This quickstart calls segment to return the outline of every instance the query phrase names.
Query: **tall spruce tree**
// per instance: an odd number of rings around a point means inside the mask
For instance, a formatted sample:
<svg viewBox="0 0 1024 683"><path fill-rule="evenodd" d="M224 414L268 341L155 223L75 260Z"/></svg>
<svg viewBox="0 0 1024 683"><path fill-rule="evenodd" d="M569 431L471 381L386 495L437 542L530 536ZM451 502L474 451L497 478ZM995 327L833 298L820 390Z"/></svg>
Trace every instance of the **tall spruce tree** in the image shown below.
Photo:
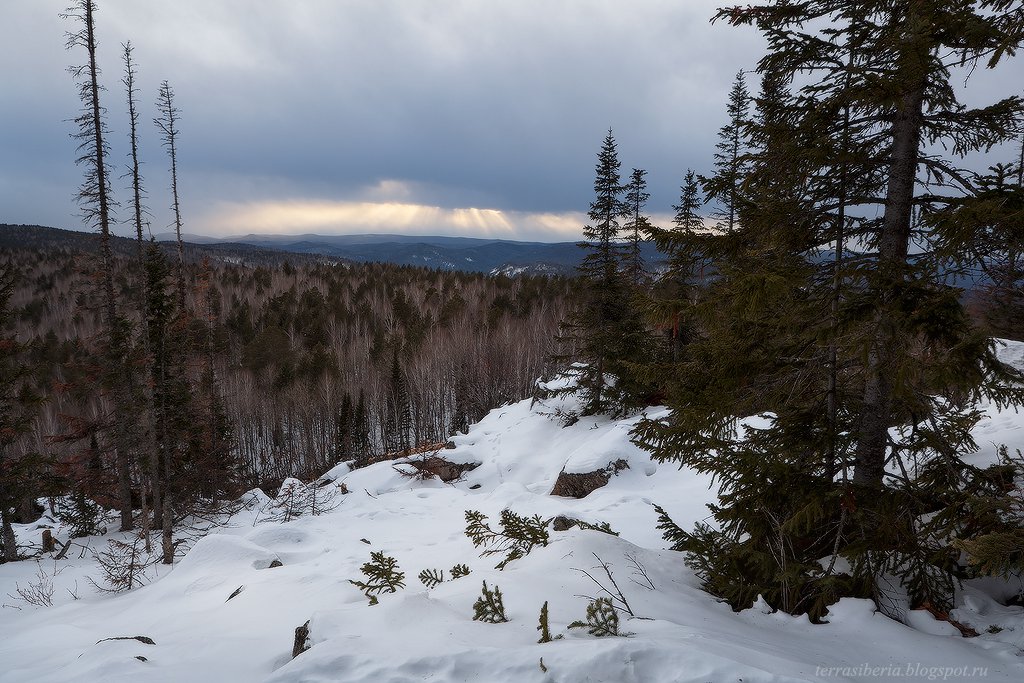
<svg viewBox="0 0 1024 683"><path fill-rule="evenodd" d="M399 452L408 451L412 446L411 440L412 420L407 378L403 369L399 362L397 349L392 355L390 368L386 418L382 424L382 436L386 449L390 452Z"/></svg>
<svg viewBox="0 0 1024 683"><path fill-rule="evenodd" d="M1021 400L1020 375L997 360L991 343L969 318L945 273L980 257L984 249L950 249L956 234L967 247L971 223L954 208L977 197L980 185L935 152L945 146L956 154L988 149L1016 132L1022 104L1012 97L982 109L968 109L957 103L947 58L969 69L985 57L989 67L1021 43L1020 2L835 3L811 1L722 9L719 18L757 25L768 38L770 52L758 66L765 80L754 121L733 231L702 238L716 270L694 307L702 332L667 383L672 417L642 425L637 436L659 459L681 460L721 481L714 525L704 524L680 537L705 585L737 607L749 606L759 593L778 608L819 618L842 595L873 597L886 608L879 576L899 576L914 604L948 608L959 555L949 539L972 531L962 526L963 492L983 474L960 458L975 447L969 431L977 418L972 400L984 395L1002 404ZM799 72L802 84L792 96L784 90ZM821 259L819 253L832 243L835 259ZM740 429L737 419L761 414ZM917 230L917 254L909 248Z"/></svg>
<svg viewBox="0 0 1024 683"><path fill-rule="evenodd" d="M747 147L746 130L749 120L751 100L746 84L745 75L742 70L737 73L730 91L727 108L728 121L719 131L714 158L716 172L709 178L702 178L706 199L717 203L718 208L714 215L722 229L733 230L736 226L741 195L741 183L745 172Z"/></svg>
<svg viewBox="0 0 1024 683"><path fill-rule="evenodd" d="M673 230L667 230L652 225L649 231L658 250L667 255L667 266L655 283L643 308L655 327L662 330L668 338L670 351L667 365L647 363L640 373L656 384L661 384L666 368L679 361L682 350L690 336L688 330L692 324L692 304L696 289L704 279L706 262L701 250L700 242L704 229L704 220L700 213L703 203L697 177L693 170L687 169L680 191L679 205L674 205Z"/></svg>
<svg viewBox="0 0 1024 683"><path fill-rule="evenodd" d="M638 310L631 299L629 283L621 267L620 221L631 214L623 196L626 188L622 183L616 143L610 129L598 154L594 185L595 197L588 214L592 222L584 227L584 240L578 245L587 252L578 268L582 300L563 329L562 341L574 344L574 351L569 357L582 363L576 369L584 415L608 412L620 414L642 403L642 388L636 385L635 376L629 368L629 362L642 360L649 350L650 343Z"/></svg>
<svg viewBox="0 0 1024 683"><path fill-rule="evenodd" d="M177 500L185 483L174 475L180 471L194 423L192 419L192 391L186 372L186 361L189 351L187 320L178 306L178 296L170 292L171 266L154 242L147 249L146 271L147 275L147 327L152 358L150 365L158 465L157 474L161 506L155 513L154 525L159 521L161 532L162 563L173 564L174 551L173 528L175 511L180 508Z"/></svg>
<svg viewBox="0 0 1024 683"><path fill-rule="evenodd" d="M647 276L642 250L643 244L647 240L653 226L649 218L645 214L646 204L651 195L647 191L646 170L634 168L625 189L625 200L628 212L624 226L625 246L622 260L625 273L631 286L638 289L645 281Z"/></svg>

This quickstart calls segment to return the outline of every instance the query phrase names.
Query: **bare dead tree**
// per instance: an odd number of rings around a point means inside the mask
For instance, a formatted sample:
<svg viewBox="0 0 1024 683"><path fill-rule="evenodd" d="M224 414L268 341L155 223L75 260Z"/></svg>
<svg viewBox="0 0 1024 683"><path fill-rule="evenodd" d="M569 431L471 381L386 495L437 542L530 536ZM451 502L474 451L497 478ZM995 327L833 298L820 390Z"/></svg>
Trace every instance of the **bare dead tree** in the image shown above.
<svg viewBox="0 0 1024 683"><path fill-rule="evenodd" d="M123 44L124 75L122 81L125 88L129 118L130 156L131 166L129 171L132 189L132 215L137 241L137 300L139 318L144 328L139 338L146 363L151 361L146 309L148 297L147 279L145 272L145 247L143 231L144 216L148 213L143 204L145 193L142 183L138 147L138 121L136 74L133 58L133 47L129 41ZM144 444L149 455L146 463L138 463L144 470L140 479L143 535L146 552L151 552L150 533L154 520L151 515L150 498L155 511L161 507L157 450L154 436L152 406L152 392L148 384L144 383L143 390L144 405L139 413L140 442Z"/></svg>
<svg viewBox="0 0 1024 683"><path fill-rule="evenodd" d="M129 422L131 384L126 361L128 355L127 324L118 317L110 240L110 225L113 220L113 201L107 159L109 148L104 136L109 132L104 121L105 110L100 103L99 69L96 62L95 3L91 0L79 0L60 16L78 23L81 28L67 33L67 49L85 49L88 63L68 68L78 85L82 111L75 119L78 130L72 136L79 141L77 164L85 167L85 177L76 196L84 222L98 231L100 238L101 281L106 339L107 381L111 389L115 410L114 436L117 483L122 530L133 529L131 497L130 461L131 455L131 428Z"/></svg>
<svg viewBox="0 0 1024 683"><path fill-rule="evenodd" d="M167 151L170 163L172 196L173 202L174 222L177 245L178 262L177 267L177 286L180 306L184 311L186 290L184 273L185 269L184 251L181 233L182 224L178 191L176 156L178 130L177 125L180 112L173 104L174 93L167 80L161 83L157 104L160 116L154 119L154 123L161 132L163 139L163 145Z"/></svg>

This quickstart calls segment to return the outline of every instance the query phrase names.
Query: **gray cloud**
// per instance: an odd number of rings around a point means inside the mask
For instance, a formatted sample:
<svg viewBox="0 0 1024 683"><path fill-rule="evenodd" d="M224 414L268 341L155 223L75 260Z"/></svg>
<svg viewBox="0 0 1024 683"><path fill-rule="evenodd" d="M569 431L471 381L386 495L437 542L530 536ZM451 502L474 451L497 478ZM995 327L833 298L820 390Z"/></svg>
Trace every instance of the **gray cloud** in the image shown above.
<svg viewBox="0 0 1024 683"><path fill-rule="evenodd" d="M119 43L130 39L136 47L145 128L142 142L155 232L169 223L166 164L150 122L159 81L170 80L182 113L180 163L186 230L231 233L253 210L274 205L282 231L291 228L285 206L296 207L295 224L310 225L312 208L326 209L320 231L360 230L347 207L367 202L397 203L446 211L474 208L502 212L511 222L509 236L541 237L550 221L537 215L576 217L590 202L595 155L608 126L614 129L625 171L632 165L649 169L653 213L668 213L685 168L709 169L716 131L723 121L725 95L737 70L752 67L764 45L753 30L708 24L718 0L376 0L260 2L249 0L178 0L168 3L100 0L97 24L115 162L123 163L126 143ZM7 67L0 109L0 221L33 222L74 227L76 211L70 200L79 181L69 123L79 107L66 66L84 57L63 50L65 22L56 17L68 0L30 0L6 6L0 33L0 58ZM473 231L471 222L451 231Z"/></svg>

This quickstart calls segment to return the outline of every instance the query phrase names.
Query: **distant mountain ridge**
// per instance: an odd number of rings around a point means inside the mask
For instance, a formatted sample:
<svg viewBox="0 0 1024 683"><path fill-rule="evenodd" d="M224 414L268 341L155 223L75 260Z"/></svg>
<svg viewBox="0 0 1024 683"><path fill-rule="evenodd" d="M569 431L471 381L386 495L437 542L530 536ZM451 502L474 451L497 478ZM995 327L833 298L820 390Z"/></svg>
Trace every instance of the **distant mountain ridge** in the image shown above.
<svg viewBox="0 0 1024 683"><path fill-rule="evenodd" d="M512 275L524 273L535 274L571 275L585 254L576 242L545 243L485 238L385 234L329 235L306 234L296 235L250 235L220 239L202 238L206 246L229 243L265 247L292 253L317 254L359 262L382 262L447 270ZM664 259L651 245L645 245L644 256L652 265ZM157 237L173 239L169 234Z"/></svg>

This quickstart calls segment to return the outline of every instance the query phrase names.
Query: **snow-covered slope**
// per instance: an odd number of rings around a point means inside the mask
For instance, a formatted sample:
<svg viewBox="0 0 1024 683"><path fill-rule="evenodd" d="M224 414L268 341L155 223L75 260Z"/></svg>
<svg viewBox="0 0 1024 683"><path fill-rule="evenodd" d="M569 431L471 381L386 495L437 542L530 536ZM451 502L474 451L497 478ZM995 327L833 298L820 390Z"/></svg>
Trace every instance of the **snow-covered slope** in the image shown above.
<svg viewBox="0 0 1024 683"><path fill-rule="evenodd" d="M248 507L198 542L170 569L151 568L147 586L119 595L98 593L86 578L100 579L94 560L76 547L63 561L43 560L37 568L54 577L53 607L34 607L17 598L16 590L37 581L34 562L0 565L0 596L9 607L0 610L0 680L5 683L238 681L403 683L421 681L658 683L663 681L1024 680L1024 617L1020 608L1003 608L972 587L964 593L958 617L984 630L995 624L1002 631L965 640L950 626L919 613L916 630L875 614L869 601L845 600L833 608L829 624L819 625L757 607L738 614L701 591L679 554L664 550L652 503L661 504L684 528L705 517L713 492L707 479L670 464L655 464L628 440L635 418L620 421L586 418L564 429L554 415L567 407L561 401L523 402L497 409L438 454L452 462L479 464L454 484L406 477L390 462L351 472L342 464L324 476L335 483L318 490L325 513L282 522L269 520L272 501L256 491L247 496ZM498 557L481 557L463 532L465 510L481 510L494 524L505 507L523 515L568 516L592 523L608 522L620 537L576 528L551 534L551 542L498 571ZM584 618L588 599L602 590L586 573L612 588L598 562L606 562L636 617L621 620L629 638L596 638L566 625ZM349 580L364 578L359 569L373 550L395 557L405 574L405 588L372 605ZM549 496L559 472L589 472L621 459L629 464L608 485L579 500ZM990 408L976 432L986 458L1000 442L1024 448L1022 417ZM482 582L501 589L510 622L492 625L471 620ZM291 659L294 629L309 620L311 649ZM547 600L554 642L538 644L538 614ZM415 577L425 568L444 569L446 581L429 591ZM471 575L451 581L448 570L460 562L471 567ZM20 527L22 538L38 538L38 528ZM104 550L106 538L87 539L93 550ZM145 635L154 642L102 639ZM1024 344L1007 349L1024 359Z"/></svg>

